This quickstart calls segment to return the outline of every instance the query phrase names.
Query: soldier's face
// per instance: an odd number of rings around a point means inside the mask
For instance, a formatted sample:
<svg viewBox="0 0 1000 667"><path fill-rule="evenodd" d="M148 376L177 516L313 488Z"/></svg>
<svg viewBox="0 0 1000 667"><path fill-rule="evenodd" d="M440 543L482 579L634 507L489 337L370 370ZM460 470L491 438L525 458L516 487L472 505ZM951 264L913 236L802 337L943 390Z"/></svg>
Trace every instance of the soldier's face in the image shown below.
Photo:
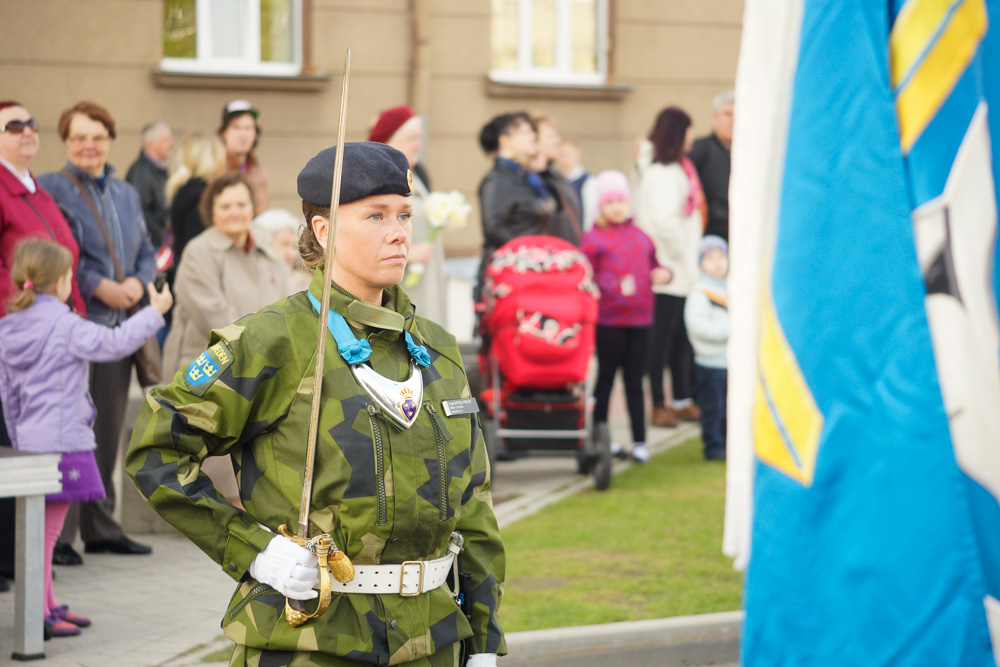
<svg viewBox="0 0 1000 667"><path fill-rule="evenodd" d="M337 224L333 266L333 280L339 285L369 303L381 304L381 289L400 283L404 275L410 245L412 204L410 198L395 194L374 195L340 206ZM313 218L313 227L321 246L326 249L328 221L317 216Z"/></svg>

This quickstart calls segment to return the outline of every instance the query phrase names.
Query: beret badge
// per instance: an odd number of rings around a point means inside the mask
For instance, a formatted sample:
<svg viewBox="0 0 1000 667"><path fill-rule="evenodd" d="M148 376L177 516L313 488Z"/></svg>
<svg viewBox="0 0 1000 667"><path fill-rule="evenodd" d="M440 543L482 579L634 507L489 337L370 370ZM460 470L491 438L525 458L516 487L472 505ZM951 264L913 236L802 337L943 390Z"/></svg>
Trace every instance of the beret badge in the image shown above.
<svg viewBox="0 0 1000 667"><path fill-rule="evenodd" d="M411 194L413 189L413 180L412 171L408 168L406 174L408 188Z"/></svg>

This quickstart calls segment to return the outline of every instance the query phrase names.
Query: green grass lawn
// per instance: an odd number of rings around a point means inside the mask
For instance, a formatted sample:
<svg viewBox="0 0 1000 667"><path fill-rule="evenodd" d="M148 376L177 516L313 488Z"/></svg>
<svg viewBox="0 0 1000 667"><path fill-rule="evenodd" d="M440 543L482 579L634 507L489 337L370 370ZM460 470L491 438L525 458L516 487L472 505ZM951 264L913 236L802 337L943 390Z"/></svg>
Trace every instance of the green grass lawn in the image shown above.
<svg viewBox="0 0 1000 667"><path fill-rule="evenodd" d="M659 455L643 466L634 465L613 478L610 490L603 492L592 490L573 495L502 530L507 553L507 578L500 619L506 632L657 618L740 609L741 603L741 574L732 568L731 560L721 553L724 505L725 465L703 461L701 439L694 439Z"/></svg>

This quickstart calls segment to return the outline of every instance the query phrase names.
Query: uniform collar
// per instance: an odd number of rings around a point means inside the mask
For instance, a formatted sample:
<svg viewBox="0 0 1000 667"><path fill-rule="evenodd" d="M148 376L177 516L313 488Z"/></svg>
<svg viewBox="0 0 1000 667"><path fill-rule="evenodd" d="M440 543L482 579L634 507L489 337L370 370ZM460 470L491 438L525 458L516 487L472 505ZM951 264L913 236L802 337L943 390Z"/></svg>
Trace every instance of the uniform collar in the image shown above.
<svg viewBox="0 0 1000 667"><path fill-rule="evenodd" d="M418 342L422 342L415 320L415 308L405 293L397 285L383 289L382 306L367 304L333 282L330 294L330 307L345 317L350 325L356 329L366 329L393 335L397 335L403 330L409 331ZM323 280L323 272L321 267L316 269L308 290L318 300L322 298Z"/></svg>

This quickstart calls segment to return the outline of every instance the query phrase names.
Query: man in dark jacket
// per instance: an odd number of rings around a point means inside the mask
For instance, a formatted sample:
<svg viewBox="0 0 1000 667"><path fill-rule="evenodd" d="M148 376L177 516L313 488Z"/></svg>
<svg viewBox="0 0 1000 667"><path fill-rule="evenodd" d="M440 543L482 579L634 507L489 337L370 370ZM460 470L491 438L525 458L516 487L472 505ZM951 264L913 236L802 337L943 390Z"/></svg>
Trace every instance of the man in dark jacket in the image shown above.
<svg viewBox="0 0 1000 667"><path fill-rule="evenodd" d="M168 161L173 149L173 137L170 127L163 121L156 121L144 127L142 131L142 140L143 148L137 160L132 164L127 173L126 180L135 187L139 194L145 219L153 247L158 250L164 243L169 223L169 209L166 201L165 186L168 175Z"/></svg>
<svg viewBox="0 0 1000 667"><path fill-rule="evenodd" d="M708 218L704 234L720 236L728 241L729 219L729 207L728 196L730 173L730 153L733 129L734 95L732 91L727 91L716 96L713 101L712 134L698 139L693 143L689 156L696 168L703 187L708 209Z"/></svg>

